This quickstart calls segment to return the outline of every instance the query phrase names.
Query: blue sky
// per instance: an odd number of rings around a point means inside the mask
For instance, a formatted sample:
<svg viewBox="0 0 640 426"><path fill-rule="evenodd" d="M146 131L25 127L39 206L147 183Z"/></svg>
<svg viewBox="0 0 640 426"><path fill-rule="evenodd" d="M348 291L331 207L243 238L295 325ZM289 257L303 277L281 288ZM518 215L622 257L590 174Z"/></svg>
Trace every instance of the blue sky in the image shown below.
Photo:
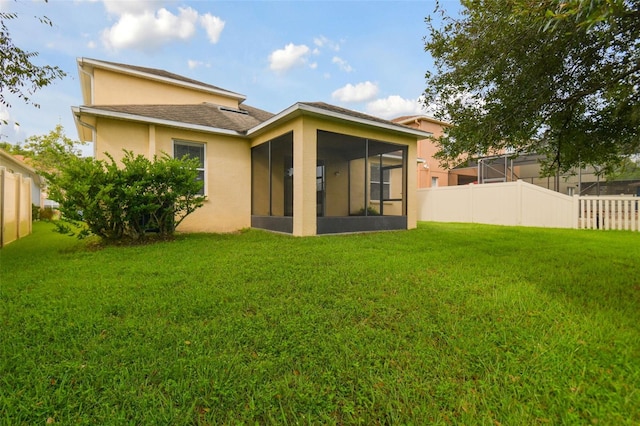
<svg viewBox="0 0 640 426"><path fill-rule="evenodd" d="M77 138L70 107L82 104L75 58L84 57L162 69L242 94L247 97L246 104L276 113L299 101L321 101L385 118L422 113L418 99L424 89L424 74L434 64L424 49L423 37L428 34L424 18L433 14L436 0L418 1L176 1L51 0L47 2L27 0L0 0L0 11L18 13L18 19L6 22L14 43L25 50L40 52L34 63L56 65L68 73L67 77L36 93L32 99L41 105L40 110L8 95L11 109L0 106L0 116L10 123L0 126L0 140L17 143L32 135L46 134L60 122L69 137ZM442 0L441 4L449 14L456 14L460 7L457 0ZM52 27L40 23L37 16L46 16L53 21Z"/></svg>

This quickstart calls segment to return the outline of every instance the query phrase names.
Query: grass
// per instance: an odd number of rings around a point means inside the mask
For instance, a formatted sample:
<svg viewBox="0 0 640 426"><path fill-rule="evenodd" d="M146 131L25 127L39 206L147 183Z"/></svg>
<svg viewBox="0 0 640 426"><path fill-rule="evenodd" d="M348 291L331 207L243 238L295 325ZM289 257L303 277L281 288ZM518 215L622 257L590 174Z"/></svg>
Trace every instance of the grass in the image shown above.
<svg viewBox="0 0 640 426"><path fill-rule="evenodd" d="M53 233L48 223L35 223L33 234L0 250L0 424L160 424L183 425L230 424L612 424L640 424L640 233L581 231L428 223L412 231L324 237L296 238L253 230L233 235L181 235L174 241L144 246L92 248L85 243Z"/></svg>

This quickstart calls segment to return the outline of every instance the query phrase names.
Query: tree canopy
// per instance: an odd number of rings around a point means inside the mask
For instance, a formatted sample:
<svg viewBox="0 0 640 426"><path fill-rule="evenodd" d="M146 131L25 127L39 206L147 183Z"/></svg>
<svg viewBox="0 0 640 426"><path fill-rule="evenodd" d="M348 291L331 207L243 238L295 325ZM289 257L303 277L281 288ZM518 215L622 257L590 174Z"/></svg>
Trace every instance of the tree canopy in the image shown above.
<svg viewBox="0 0 640 426"><path fill-rule="evenodd" d="M12 93L25 102L36 107L40 106L30 98L37 90L50 84L57 79L63 78L66 74L63 70L56 66L45 65L40 67L31 61L38 56L38 52L28 52L15 45L12 40L6 22L18 18L18 14L9 12L0 12L0 105L10 107L10 103L6 97L7 92ZM52 26L51 20L46 17L36 17L41 23ZM7 120L2 120L5 124Z"/></svg>
<svg viewBox="0 0 640 426"><path fill-rule="evenodd" d="M66 136L63 126L59 124L46 135L35 135L25 139L24 143L18 148L14 148L14 151L20 150L22 155L30 158L35 169L43 176L51 181L69 161L78 157L82 154L80 146L85 144L85 142L80 142L72 139Z"/></svg>
<svg viewBox="0 0 640 426"><path fill-rule="evenodd" d="M508 151L538 153L546 156L545 170L564 172L578 165L599 165L605 171L613 169L623 157L640 151L640 0L463 0L460 18L447 16L439 3L435 12L443 14L443 26L436 26L431 17L426 18L429 34L425 39L425 48L435 59L435 70L426 73L425 104L434 109L436 117L451 122L454 126L438 140L441 150L438 156L450 164L476 156Z"/></svg>

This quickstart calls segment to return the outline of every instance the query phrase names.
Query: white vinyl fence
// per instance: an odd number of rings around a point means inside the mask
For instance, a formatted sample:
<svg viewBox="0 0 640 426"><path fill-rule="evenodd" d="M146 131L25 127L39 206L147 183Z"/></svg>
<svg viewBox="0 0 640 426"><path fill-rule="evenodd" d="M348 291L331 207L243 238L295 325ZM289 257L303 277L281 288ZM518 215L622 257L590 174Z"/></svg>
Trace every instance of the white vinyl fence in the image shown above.
<svg viewBox="0 0 640 426"><path fill-rule="evenodd" d="M631 196L606 197L588 196L583 196L579 198L579 215L577 227L583 229L602 229L607 230L611 229L624 230L640 231L640 219L639 210L640 198Z"/></svg>
<svg viewBox="0 0 640 426"><path fill-rule="evenodd" d="M481 223L498 225L592 229L619 229L640 231L638 212L639 197L586 197L565 195L521 181L513 182L443 187L418 190L418 220L426 221Z"/></svg>
<svg viewBox="0 0 640 426"><path fill-rule="evenodd" d="M0 167L0 248L20 238L30 234L32 230L31 225L32 214L31 179L20 174L16 174L9 172L5 167Z"/></svg>

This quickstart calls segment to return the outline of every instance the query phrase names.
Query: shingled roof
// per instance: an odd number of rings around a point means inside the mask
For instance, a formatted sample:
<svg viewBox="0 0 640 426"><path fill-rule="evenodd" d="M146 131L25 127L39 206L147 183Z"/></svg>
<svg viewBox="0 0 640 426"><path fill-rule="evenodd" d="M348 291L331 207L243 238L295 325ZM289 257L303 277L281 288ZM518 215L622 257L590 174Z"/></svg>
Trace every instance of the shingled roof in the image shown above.
<svg viewBox="0 0 640 426"><path fill-rule="evenodd" d="M301 102L300 104L309 106L327 111L336 113L347 116L378 123L388 125L394 126L404 130L409 129L414 129L408 126L398 123L377 117L358 112L322 102Z"/></svg>
<svg viewBox="0 0 640 426"><path fill-rule="evenodd" d="M167 121L184 123L229 130L242 133L274 116L266 111L243 104L239 110L234 109L210 103L202 103L200 104L174 105L175 104L152 105L95 105L90 108L98 110L131 115Z"/></svg>

